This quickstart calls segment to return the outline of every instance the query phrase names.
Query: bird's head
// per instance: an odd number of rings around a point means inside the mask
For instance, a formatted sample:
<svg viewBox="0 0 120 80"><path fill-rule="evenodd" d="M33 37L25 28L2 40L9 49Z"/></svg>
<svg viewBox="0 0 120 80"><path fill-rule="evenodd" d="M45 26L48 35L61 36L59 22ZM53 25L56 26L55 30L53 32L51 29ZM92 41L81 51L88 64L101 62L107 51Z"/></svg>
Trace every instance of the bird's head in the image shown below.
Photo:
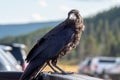
<svg viewBox="0 0 120 80"><path fill-rule="evenodd" d="M79 19L80 15L78 10L74 9L72 10L68 13L68 19L73 20Z"/></svg>
<svg viewBox="0 0 120 80"><path fill-rule="evenodd" d="M79 15L79 11L75 9L71 10L68 14L68 18L67 19L72 21L78 24L79 25L80 25L82 31L84 31L85 27L83 23L83 20L80 14Z"/></svg>

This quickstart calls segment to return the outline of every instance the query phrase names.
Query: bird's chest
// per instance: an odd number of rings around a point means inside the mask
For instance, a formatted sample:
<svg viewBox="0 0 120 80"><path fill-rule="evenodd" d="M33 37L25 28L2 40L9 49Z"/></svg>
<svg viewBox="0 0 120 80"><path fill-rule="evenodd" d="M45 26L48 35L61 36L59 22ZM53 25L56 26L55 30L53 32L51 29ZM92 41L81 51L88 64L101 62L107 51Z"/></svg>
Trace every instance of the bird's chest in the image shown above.
<svg viewBox="0 0 120 80"><path fill-rule="evenodd" d="M72 36L72 37L69 43L65 45L65 46L60 52L59 56L63 56L74 48L79 44L80 36L81 38L81 33L76 31Z"/></svg>

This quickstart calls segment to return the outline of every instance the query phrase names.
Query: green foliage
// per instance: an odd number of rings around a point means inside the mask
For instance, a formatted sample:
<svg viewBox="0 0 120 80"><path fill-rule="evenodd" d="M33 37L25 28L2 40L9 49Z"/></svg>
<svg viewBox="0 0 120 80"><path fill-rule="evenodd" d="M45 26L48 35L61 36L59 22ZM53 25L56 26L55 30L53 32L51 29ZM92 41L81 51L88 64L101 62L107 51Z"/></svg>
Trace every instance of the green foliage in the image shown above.
<svg viewBox="0 0 120 80"><path fill-rule="evenodd" d="M84 54L80 54L81 58L83 58L83 59L88 56L93 56L91 57L96 56L120 56L120 36L119 38L120 34L120 7L116 7L109 10L110 11L105 11L98 14L92 17L86 18L84 20L86 27L86 29L84 33L85 37L82 37L82 40L80 42L82 43L82 47L79 48L79 50L77 50L77 54L81 53L81 52L85 54L83 55Z"/></svg>
<svg viewBox="0 0 120 80"><path fill-rule="evenodd" d="M97 46L96 39L92 36L88 36L85 42L85 46L84 49L85 47L85 52L84 52L86 56L91 56L92 57L97 55L96 51L97 53Z"/></svg>

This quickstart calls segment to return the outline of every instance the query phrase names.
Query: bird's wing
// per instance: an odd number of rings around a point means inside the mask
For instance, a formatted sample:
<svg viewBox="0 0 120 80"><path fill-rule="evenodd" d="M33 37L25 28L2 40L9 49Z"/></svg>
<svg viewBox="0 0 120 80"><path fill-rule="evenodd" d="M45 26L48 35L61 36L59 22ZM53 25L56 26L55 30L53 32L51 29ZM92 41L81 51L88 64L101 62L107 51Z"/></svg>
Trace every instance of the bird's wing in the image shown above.
<svg viewBox="0 0 120 80"><path fill-rule="evenodd" d="M50 36L55 34L59 32L63 29L64 29L64 28L67 24L66 20L64 21L58 25L50 31L44 36L44 38L48 38Z"/></svg>
<svg viewBox="0 0 120 80"><path fill-rule="evenodd" d="M66 27L66 22L65 21L63 22L54 28L41 38L30 51L26 59L26 60L28 63L32 56L33 57L35 54L36 56L36 51L38 51L37 49L39 48L39 52L40 52L44 49L46 48L47 44L44 44L44 41L45 43L47 39L52 36L64 29L65 25Z"/></svg>
<svg viewBox="0 0 120 80"><path fill-rule="evenodd" d="M63 49L63 48L66 44L70 42L71 39L74 32L75 31L71 28L66 26L65 27L63 30L56 34L49 36L49 38L45 39L44 40L41 44L40 42L40 45L34 47L34 50L31 51L33 52L29 53L33 55L32 56L31 55L27 61L31 61L39 56L39 58L47 57L51 58L49 57L53 58L51 57L54 56L62 49Z"/></svg>
<svg viewBox="0 0 120 80"><path fill-rule="evenodd" d="M33 54L35 54L31 56L29 60L30 61L34 60L35 59L41 60L42 59L46 59L44 60L50 59L56 56L58 56L56 55L60 52L59 51L63 49L65 45L69 43L72 38L73 33L74 35L74 30L71 28L64 28L62 31L54 35L49 37L49 39L46 39L41 45L43 46L38 46L34 52Z"/></svg>
<svg viewBox="0 0 120 80"><path fill-rule="evenodd" d="M64 47L70 42L71 42L72 38L74 34L74 30L70 28L67 28L65 29L58 34L53 36L54 37L50 37L52 38L48 41L47 45L48 43L48 45L44 51L40 54L39 58L43 59L47 59L45 60L55 58Z"/></svg>
<svg viewBox="0 0 120 80"><path fill-rule="evenodd" d="M45 41L44 38L41 38L39 41L39 43L38 41L30 51L25 60L26 60L28 63L30 59L35 53L35 52L41 44Z"/></svg>

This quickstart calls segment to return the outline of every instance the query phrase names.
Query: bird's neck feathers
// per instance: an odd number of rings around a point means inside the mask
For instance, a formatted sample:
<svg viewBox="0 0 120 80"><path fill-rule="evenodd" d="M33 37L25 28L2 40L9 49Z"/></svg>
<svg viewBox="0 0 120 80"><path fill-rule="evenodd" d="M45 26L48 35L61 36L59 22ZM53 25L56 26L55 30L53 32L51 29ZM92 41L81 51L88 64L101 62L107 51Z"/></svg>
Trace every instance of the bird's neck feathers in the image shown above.
<svg viewBox="0 0 120 80"><path fill-rule="evenodd" d="M68 18L64 21L66 25L70 25L67 27L71 27L76 30L80 32L80 31L84 31L85 28L82 18L74 20L72 20Z"/></svg>

